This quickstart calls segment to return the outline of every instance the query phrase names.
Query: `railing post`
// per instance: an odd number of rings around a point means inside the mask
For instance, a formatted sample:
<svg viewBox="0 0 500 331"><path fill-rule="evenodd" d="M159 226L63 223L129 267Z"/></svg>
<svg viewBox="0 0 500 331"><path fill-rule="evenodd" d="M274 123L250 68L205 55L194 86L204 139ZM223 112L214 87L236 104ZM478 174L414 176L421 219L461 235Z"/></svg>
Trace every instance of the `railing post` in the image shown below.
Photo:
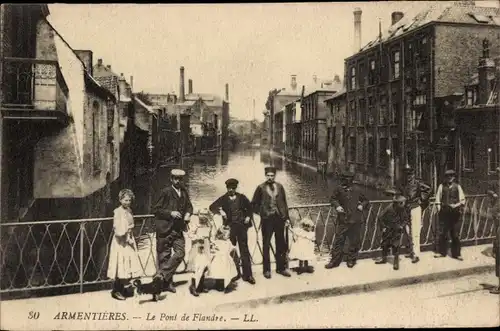
<svg viewBox="0 0 500 331"><path fill-rule="evenodd" d="M83 249L84 242L83 237L85 229L85 227L84 222L81 222L80 225L80 259L79 263L80 275L79 283L80 281L80 293L83 293L83 272L84 272L83 268L83 264L84 248Z"/></svg>

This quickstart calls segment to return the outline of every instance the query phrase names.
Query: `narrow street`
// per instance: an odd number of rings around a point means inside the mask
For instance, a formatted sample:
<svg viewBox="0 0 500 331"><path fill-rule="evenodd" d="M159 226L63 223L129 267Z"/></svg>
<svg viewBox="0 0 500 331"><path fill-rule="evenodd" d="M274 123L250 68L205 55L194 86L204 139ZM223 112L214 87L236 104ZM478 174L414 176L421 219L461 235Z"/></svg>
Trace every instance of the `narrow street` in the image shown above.
<svg viewBox="0 0 500 331"><path fill-rule="evenodd" d="M500 325L500 296L491 294L487 289L498 281L492 273L469 276L452 280L413 285L380 291L343 296L286 303L275 305L267 305L245 311L247 315L253 315L259 327L274 328L326 328L330 327L343 328L364 328L381 327L394 328L445 327L492 327Z"/></svg>

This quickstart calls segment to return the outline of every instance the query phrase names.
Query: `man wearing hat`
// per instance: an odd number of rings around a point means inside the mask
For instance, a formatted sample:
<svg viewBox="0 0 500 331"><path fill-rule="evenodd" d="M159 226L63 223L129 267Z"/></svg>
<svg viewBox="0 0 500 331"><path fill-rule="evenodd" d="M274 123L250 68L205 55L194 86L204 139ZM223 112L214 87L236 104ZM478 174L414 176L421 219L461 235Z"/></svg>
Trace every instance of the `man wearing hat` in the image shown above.
<svg viewBox="0 0 500 331"><path fill-rule="evenodd" d="M174 293L176 292L172 279L174 274L178 267L182 262L185 255L185 241L183 233L186 229L193 211L193 207L186 188L180 183L185 175L185 171L180 169L173 169L171 172L171 185L162 190L158 199L152 208L152 211L155 216L156 230L156 236L158 267L157 275L155 276L154 281L157 286L157 294L164 289ZM172 255L172 248L175 253Z"/></svg>
<svg viewBox="0 0 500 331"><path fill-rule="evenodd" d="M487 192L488 195L491 199L491 216L493 220L494 225L493 229L495 237L493 244L493 253L495 260L495 274L498 278L498 286L490 290L490 293L495 294L500 294L500 166L496 170L496 175L498 176L495 180L495 182L491 184Z"/></svg>
<svg viewBox="0 0 500 331"><path fill-rule="evenodd" d="M436 258L445 257L447 256L448 246L448 232L451 237L451 256L456 259L463 260L461 256L461 245L459 236L460 232L460 218L462 213L462 209L465 205L465 195L460 184L457 183L455 179L455 170L445 170L445 182L439 185L436 193L435 202L438 212L439 222L438 231L439 235L438 244L438 254L435 255Z"/></svg>
<svg viewBox="0 0 500 331"><path fill-rule="evenodd" d="M247 234L248 230L252 225L251 220L253 213L252 207L248 198L243 194L236 192L239 183L237 179L232 178L225 181L227 192L210 205L209 209L212 213L221 215L223 219L223 225L230 228L230 232L229 236L232 244L234 245L238 244L241 257L242 267L242 279L251 284L255 284L255 280L252 274L251 263L251 258L248 246L248 238Z"/></svg>
<svg viewBox="0 0 500 331"><path fill-rule="evenodd" d="M288 227L290 223L289 218L287 201L285 191L282 185L275 181L276 172L276 168L272 167L265 167L266 181L258 186L255 191L253 196L252 203L255 213L259 214L261 219L261 228L263 240L263 271L266 278L271 278L270 261L270 249L271 237L275 234L276 260L276 272L286 277L290 277L291 273L287 268L286 253L287 255L287 244L285 238L285 227Z"/></svg>
<svg viewBox="0 0 500 331"><path fill-rule="evenodd" d="M393 199L393 203L386 207L378 218L378 224L380 225L382 232L381 249L382 247L382 258L374 263L379 264L386 264L389 251L392 247L392 252L394 259L393 270L399 270L399 253L402 231L405 223L408 217L407 215L405 206L406 198L400 195L394 194Z"/></svg>
<svg viewBox="0 0 500 331"><path fill-rule="evenodd" d="M406 199L406 208L408 209L408 213L410 217L411 231L409 227L405 226L404 230L410 241L411 252L408 257L412 258L412 263L419 263L420 247L420 239L422 223L422 211L428 204L431 193L431 187L416 179L414 171L411 167L405 167L406 183L399 187L399 191Z"/></svg>
<svg viewBox="0 0 500 331"><path fill-rule="evenodd" d="M369 201L365 196L352 190L352 185L354 174L348 171L344 171L341 175L341 185L334 190L331 199L331 206L335 208L337 212L337 222L335 232L335 238L330 252L331 256L330 262L324 267L327 269L336 268L342 263L345 242L348 237L349 245L347 260L347 265L350 269L355 266L358 253L361 247L361 237L362 225L364 221L364 211L368 205Z"/></svg>

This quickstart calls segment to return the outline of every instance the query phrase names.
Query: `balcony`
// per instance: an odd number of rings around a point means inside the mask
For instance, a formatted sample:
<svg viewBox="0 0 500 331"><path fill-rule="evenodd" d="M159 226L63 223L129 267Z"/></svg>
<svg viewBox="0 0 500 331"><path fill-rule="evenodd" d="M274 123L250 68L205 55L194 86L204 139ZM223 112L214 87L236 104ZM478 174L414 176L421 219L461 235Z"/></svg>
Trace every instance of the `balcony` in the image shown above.
<svg viewBox="0 0 500 331"><path fill-rule="evenodd" d="M29 58L15 58L7 57L2 60L3 64L2 91L3 97L1 107L5 119L30 120L52 120L65 122L67 118L66 100L68 92L68 88L61 72L57 61Z"/></svg>

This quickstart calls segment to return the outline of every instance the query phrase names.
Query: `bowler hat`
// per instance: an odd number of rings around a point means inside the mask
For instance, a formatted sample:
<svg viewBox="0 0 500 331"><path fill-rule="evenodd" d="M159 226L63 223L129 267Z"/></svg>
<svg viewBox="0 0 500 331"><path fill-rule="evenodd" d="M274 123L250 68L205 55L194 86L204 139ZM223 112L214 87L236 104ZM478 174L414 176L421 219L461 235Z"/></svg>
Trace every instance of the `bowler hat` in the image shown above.
<svg viewBox="0 0 500 331"><path fill-rule="evenodd" d="M236 188L238 184L239 183L237 179L231 178L227 180L226 179L225 185L226 183L226 187L231 188Z"/></svg>
<svg viewBox="0 0 500 331"><path fill-rule="evenodd" d="M271 173L276 174L276 168L271 166L267 167L265 167L265 174Z"/></svg>
<svg viewBox="0 0 500 331"><path fill-rule="evenodd" d="M178 177L182 177L186 175L184 174L186 174L184 170L180 169L172 169L171 172L171 176Z"/></svg>
<svg viewBox="0 0 500 331"><path fill-rule="evenodd" d="M445 175L448 176L454 176L456 174L455 170L451 169L449 169L445 171Z"/></svg>

